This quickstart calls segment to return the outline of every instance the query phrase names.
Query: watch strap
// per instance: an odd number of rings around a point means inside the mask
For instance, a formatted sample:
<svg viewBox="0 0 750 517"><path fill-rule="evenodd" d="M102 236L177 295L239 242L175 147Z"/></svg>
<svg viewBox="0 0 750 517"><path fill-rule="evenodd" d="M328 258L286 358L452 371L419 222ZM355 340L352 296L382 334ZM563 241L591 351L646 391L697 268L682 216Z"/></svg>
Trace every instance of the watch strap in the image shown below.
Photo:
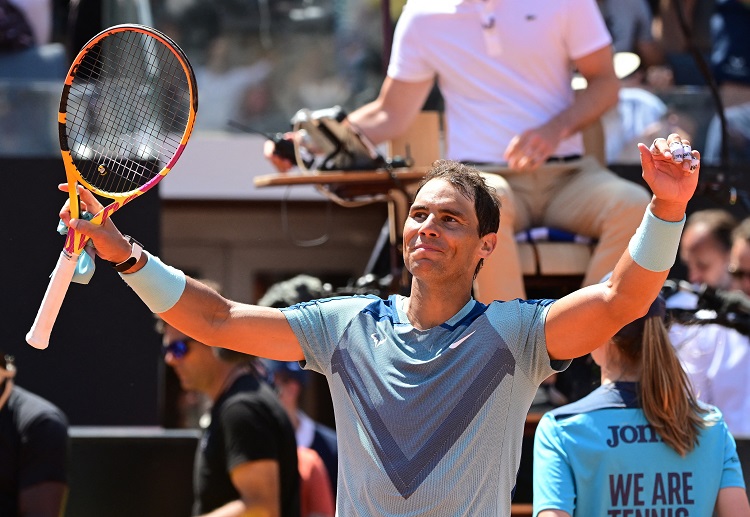
<svg viewBox="0 0 750 517"><path fill-rule="evenodd" d="M119 263L111 262L110 263L116 271L121 273L126 271L133 267L139 260L143 252L143 245L141 244L131 236L125 235L131 245L131 251L130 255L126 260Z"/></svg>

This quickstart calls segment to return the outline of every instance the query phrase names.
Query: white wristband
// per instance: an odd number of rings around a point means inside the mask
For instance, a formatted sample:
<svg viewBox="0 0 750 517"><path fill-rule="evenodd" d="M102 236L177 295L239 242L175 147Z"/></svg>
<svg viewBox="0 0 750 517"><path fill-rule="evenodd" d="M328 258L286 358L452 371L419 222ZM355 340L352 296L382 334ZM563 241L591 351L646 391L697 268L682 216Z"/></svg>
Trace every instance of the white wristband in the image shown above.
<svg viewBox="0 0 750 517"><path fill-rule="evenodd" d="M186 285L186 275L180 270L165 264L157 257L152 255L146 251L142 251L149 257L146 263L140 270L130 274L119 273L121 277L131 287L152 312L157 314L165 312L173 307L182 295Z"/></svg>
<svg viewBox="0 0 750 517"><path fill-rule="evenodd" d="M645 269L656 272L666 271L674 265L675 259L686 218L683 216L682 220L675 222L665 221L657 217L647 208L642 222L629 242L628 251L635 262Z"/></svg>

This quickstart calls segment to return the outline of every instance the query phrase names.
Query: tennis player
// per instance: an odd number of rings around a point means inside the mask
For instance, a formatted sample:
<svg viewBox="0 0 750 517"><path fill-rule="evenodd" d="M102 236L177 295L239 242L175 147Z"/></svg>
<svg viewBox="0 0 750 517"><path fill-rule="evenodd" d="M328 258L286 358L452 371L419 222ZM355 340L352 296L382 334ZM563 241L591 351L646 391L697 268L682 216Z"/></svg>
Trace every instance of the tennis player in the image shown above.
<svg viewBox="0 0 750 517"><path fill-rule="evenodd" d="M539 384L548 376L567 367L569 360L595 350L629 322L645 314L662 287L676 256L687 204L698 185L699 155L677 134L655 140L651 147L639 144L644 178L654 194L641 224L607 282L585 287L558 300L517 300L483 305L472 298L472 283L484 260L496 251L499 211L496 198L476 169L451 161L438 162L425 178L408 213L403 232L404 263L413 278L409 297L393 295L386 300L364 295L317 300L282 309L255 306L228 300L138 247L120 233L110 219L101 228L79 219L71 220L67 205L61 211L61 220L92 239L100 256L114 263L133 262L121 275L151 310L175 328L211 346L225 347L272 359L294 361L327 377L333 399L339 446L337 516L408 515L493 516L510 515L511 498L520 459L524 421ZM82 191L81 199L96 212L96 199Z"/></svg>

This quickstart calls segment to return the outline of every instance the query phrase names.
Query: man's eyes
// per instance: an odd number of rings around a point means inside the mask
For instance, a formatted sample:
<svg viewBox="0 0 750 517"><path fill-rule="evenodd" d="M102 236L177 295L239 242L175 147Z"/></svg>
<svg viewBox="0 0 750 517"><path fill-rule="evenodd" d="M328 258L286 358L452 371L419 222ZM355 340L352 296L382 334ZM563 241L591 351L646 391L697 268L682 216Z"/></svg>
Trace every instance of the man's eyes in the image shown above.
<svg viewBox="0 0 750 517"><path fill-rule="evenodd" d="M430 214L426 212L413 212L410 217L414 219L421 220L426 219ZM440 220L446 222L458 222L458 220L455 216L449 215L438 216Z"/></svg>

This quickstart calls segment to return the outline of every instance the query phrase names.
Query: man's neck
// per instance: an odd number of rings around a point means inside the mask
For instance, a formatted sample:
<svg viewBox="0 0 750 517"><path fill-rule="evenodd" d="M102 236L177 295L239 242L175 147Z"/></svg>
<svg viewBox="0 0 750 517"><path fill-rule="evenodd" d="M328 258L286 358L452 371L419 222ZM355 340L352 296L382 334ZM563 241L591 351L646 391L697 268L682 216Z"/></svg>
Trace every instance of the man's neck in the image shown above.
<svg viewBox="0 0 750 517"><path fill-rule="evenodd" d="M250 372L250 370L248 366L244 364L235 364L229 366L224 370L223 375L218 376L212 388L206 392L213 402L216 402L221 395L229 389L240 376Z"/></svg>
<svg viewBox="0 0 750 517"><path fill-rule="evenodd" d="M299 427L300 421L297 407L293 405L289 404L284 404L285 409L288 415L293 427L295 430Z"/></svg>
<svg viewBox="0 0 750 517"><path fill-rule="evenodd" d="M405 303L404 310L412 326L422 331L440 325L452 317L462 309L471 298L470 291L446 288L428 289L417 281L413 281L410 296Z"/></svg>

